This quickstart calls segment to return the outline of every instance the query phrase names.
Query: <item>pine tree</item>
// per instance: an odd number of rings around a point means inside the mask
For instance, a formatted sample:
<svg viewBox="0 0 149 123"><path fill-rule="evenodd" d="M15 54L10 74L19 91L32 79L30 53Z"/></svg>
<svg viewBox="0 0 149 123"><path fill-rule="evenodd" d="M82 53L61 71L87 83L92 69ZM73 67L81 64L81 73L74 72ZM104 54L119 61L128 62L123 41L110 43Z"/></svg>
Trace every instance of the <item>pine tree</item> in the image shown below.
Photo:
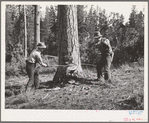
<svg viewBox="0 0 149 123"><path fill-rule="evenodd" d="M132 11L130 15L129 22L130 27L135 28L135 24L136 16L136 6L133 6Z"/></svg>
<svg viewBox="0 0 149 123"><path fill-rule="evenodd" d="M59 65L63 65L61 66L59 66L53 80L57 82L61 82L65 80L67 81L68 77L72 78L74 76L76 77L80 75L82 71L80 56L79 46L78 37L78 33L77 16L77 7L74 5L59 5L58 8L58 35L59 53Z"/></svg>
<svg viewBox="0 0 149 123"><path fill-rule="evenodd" d="M26 59L27 57L27 34L26 21L26 8L24 4L24 55Z"/></svg>
<svg viewBox="0 0 149 123"><path fill-rule="evenodd" d="M35 21L34 25L35 23L34 30L34 38L35 44L34 43L35 48L36 46L40 41L40 6L39 5L35 5L35 16L34 20L35 18L34 23Z"/></svg>

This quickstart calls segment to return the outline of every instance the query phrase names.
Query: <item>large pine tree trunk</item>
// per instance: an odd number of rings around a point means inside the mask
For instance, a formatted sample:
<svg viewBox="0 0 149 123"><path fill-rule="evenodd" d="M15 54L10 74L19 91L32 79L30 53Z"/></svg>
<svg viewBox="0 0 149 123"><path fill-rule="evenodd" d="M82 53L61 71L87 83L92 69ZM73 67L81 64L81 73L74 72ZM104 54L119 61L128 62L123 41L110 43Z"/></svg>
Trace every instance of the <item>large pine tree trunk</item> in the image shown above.
<svg viewBox="0 0 149 123"><path fill-rule="evenodd" d="M35 5L35 15L34 22L35 20L34 31L34 37L35 43L34 41L35 44L34 45L35 49L37 45L40 41L40 6L39 5Z"/></svg>
<svg viewBox="0 0 149 123"><path fill-rule="evenodd" d="M79 47L78 34L77 14L77 6L73 5L62 5L58 6L58 37L59 53L59 66L55 75L53 81L57 82L68 81L68 78L71 78L80 76L82 73L82 69L81 64Z"/></svg>

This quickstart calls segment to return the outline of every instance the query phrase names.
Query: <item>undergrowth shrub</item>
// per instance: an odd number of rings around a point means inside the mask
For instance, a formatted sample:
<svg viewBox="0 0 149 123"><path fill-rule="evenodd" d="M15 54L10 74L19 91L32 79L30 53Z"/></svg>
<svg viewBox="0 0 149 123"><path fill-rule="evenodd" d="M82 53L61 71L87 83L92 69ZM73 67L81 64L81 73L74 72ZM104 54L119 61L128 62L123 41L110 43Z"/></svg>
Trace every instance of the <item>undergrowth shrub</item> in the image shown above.
<svg viewBox="0 0 149 123"><path fill-rule="evenodd" d="M26 74L26 70L25 69L26 65L25 60L23 55L22 46L21 44L16 44L15 47L11 53L9 57L11 56L11 58L8 62L6 58L5 70L6 76L6 77L15 76L24 75ZM7 59L7 55L6 53L6 57Z"/></svg>
<svg viewBox="0 0 149 123"><path fill-rule="evenodd" d="M7 77L12 76L26 75L26 68L25 70L26 66L25 59L22 59L22 60L18 62L14 62L8 63L5 64L6 70L5 69L6 73L5 71Z"/></svg>

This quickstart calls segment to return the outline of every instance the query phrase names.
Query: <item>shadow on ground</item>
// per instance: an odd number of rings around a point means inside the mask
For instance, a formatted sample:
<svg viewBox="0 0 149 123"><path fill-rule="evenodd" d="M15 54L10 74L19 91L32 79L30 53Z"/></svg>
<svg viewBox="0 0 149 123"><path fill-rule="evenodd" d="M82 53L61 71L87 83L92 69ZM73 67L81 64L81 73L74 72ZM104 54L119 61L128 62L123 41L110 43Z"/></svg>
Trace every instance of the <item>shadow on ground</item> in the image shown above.
<svg viewBox="0 0 149 123"><path fill-rule="evenodd" d="M103 88L109 88L109 83L102 82L97 80L98 79L90 79L82 78L79 78L75 79L71 79L66 82L57 83L57 82L52 81L42 82L40 83L40 87L37 89L49 89L54 88L58 86L58 87L62 88L68 85L68 84L71 85L77 85L75 86L79 85L78 86L82 84L83 85L91 85L93 86L96 85L94 86L98 85L102 87Z"/></svg>

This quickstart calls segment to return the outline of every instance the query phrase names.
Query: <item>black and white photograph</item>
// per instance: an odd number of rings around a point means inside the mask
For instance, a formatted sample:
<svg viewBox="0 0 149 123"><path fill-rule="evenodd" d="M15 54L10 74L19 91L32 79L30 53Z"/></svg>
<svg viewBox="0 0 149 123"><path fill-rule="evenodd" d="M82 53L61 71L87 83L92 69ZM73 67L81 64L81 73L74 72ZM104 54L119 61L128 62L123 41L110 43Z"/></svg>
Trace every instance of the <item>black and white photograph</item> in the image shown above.
<svg viewBox="0 0 149 123"><path fill-rule="evenodd" d="M77 1L45 2L41 1L35 2L20 1L3 2L1 4L1 91L1 107L2 121L74 121L98 122L102 121L109 122L120 121L124 122L129 121L140 122L144 122L148 121L148 35L148 2L143 1L117 2L108 1L102 2L95 1L81 2Z"/></svg>

